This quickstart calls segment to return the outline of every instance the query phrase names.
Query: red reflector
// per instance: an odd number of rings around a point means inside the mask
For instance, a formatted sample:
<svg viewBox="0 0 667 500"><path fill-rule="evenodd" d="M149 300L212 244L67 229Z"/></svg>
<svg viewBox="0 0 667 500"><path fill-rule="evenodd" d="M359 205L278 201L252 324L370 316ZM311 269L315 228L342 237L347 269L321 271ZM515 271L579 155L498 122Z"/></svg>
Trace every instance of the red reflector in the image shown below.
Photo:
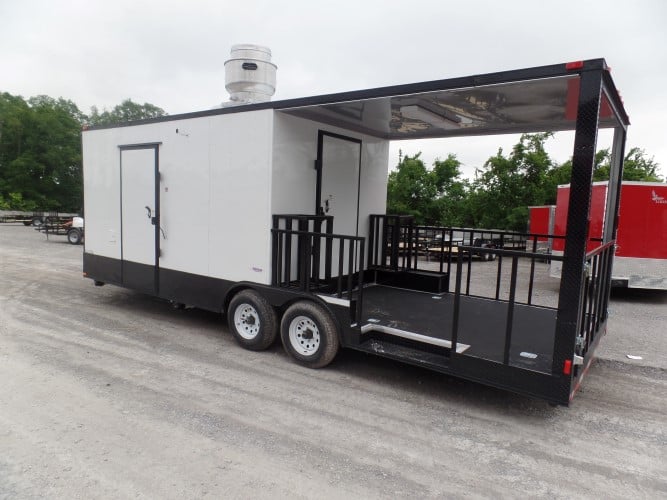
<svg viewBox="0 0 667 500"><path fill-rule="evenodd" d="M570 375L571 373L572 365L572 361L568 359L564 361L563 372L566 375Z"/></svg>
<svg viewBox="0 0 667 500"><path fill-rule="evenodd" d="M572 62L566 63L566 70L573 70L580 69L583 67L584 63L583 61L576 61Z"/></svg>

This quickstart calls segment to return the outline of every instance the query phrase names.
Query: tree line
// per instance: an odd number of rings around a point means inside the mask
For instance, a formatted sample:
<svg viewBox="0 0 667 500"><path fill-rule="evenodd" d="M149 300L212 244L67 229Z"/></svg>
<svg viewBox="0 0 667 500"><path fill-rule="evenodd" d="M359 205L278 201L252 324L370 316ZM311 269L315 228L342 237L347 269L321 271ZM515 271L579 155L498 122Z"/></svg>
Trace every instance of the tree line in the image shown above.
<svg viewBox="0 0 667 500"><path fill-rule="evenodd" d="M97 107L92 107L90 115L84 114L72 100L57 99L47 96L38 96L27 99L7 93L0 93L0 210L81 212L83 207L82 198L82 169L81 130L84 125L101 125L166 115L165 111L149 103L139 104L128 99L111 109L99 111Z"/></svg>
<svg viewBox="0 0 667 500"><path fill-rule="evenodd" d="M462 178L461 163L454 154L450 154L443 160L437 159L429 170L420 157L421 152L413 156L400 156L396 169L389 173L387 195L387 213L413 215L417 223L442 226L487 228L523 231L527 229L528 207L555 204L558 185L569 183L572 169L571 160L559 164L550 158L545 148L545 142L552 137L551 133L523 134L519 141L507 155L501 148L478 169L473 180ZM634 147L624 157L623 180L662 182L659 172L659 165L640 148ZM593 177L595 181L609 180L610 149L602 149L596 153Z"/></svg>

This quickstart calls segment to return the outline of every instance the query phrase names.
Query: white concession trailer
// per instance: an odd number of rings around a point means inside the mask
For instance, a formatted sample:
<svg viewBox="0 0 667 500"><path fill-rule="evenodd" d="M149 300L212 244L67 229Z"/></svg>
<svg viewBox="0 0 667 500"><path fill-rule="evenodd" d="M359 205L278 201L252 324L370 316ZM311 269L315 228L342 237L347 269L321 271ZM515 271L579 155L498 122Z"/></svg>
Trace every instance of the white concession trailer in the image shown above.
<svg viewBox="0 0 667 500"><path fill-rule="evenodd" d="M98 284L114 284L176 302L226 314L231 331L242 347L264 350L280 335L287 352L298 362L315 368L330 363L340 346L362 350L566 405L593 356L596 332L606 327L606 306L591 312L592 323L566 300L557 308L535 307L529 299L475 296L461 289L461 257L455 274L451 261L435 270L423 268L416 254L404 258L419 238L410 218L385 215L389 142L393 140L573 129L578 141L594 141L599 127L614 127L618 153L624 142L627 119L603 59L291 100L257 102L115 125L91 127L83 131L84 182L86 229L83 273ZM586 241L574 238L564 257L580 264L564 266L565 275L583 268ZM585 301L582 282L574 277L560 293ZM491 248L487 250L516 264L516 258L535 258L531 253ZM574 118L570 110L590 106L591 98L602 112ZM575 163L592 172L592 158L575 154ZM253 60L238 58L245 71L253 72ZM606 304L606 288L600 286L596 303ZM574 340L585 330L588 338L584 344ZM604 284L608 277L601 272L593 278ZM620 166L617 161L612 181L616 183ZM587 201L585 190L573 192ZM456 287L449 287L452 276L457 276Z"/></svg>

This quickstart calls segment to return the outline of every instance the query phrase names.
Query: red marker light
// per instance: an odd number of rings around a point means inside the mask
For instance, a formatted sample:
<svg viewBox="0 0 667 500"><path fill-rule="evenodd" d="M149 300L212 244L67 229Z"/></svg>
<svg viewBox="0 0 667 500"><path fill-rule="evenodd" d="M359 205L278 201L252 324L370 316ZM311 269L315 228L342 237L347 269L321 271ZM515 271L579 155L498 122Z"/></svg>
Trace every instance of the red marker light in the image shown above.
<svg viewBox="0 0 667 500"><path fill-rule="evenodd" d="M572 366L572 361L568 359L564 361L563 372L565 375L569 375L571 374Z"/></svg>
<svg viewBox="0 0 667 500"><path fill-rule="evenodd" d="M566 70L574 70L583 68L584 62L585 61L576 61L572 62L566 63Z"/></svg>

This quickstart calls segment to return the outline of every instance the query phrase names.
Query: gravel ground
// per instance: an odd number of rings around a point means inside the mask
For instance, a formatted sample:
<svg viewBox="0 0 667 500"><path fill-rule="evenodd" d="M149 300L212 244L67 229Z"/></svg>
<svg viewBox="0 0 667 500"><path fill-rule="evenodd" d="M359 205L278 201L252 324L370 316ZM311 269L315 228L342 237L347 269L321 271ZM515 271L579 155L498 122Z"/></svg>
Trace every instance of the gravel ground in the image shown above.
<svg viewBox="0 0 667 500"><path fill-rule="evenodd" d="M237 346L218 315L193 309L177 312L161 301L112 286L98 288L81 276L81 249L19 225L1 225L0 236L0 498L431 498L547 497L552 498L667 498L667 337L667 293L627 291L613 294L608 335L603 339L599 357L570 408L554 408L542 402L356 352L342 351L330 367L315 372L292 364L278 345L263 353L245 351ZM552 301L556 287L544 266L539 267L540 300ZM625 354L641 355L643 360L629 360Z"/></svg>

